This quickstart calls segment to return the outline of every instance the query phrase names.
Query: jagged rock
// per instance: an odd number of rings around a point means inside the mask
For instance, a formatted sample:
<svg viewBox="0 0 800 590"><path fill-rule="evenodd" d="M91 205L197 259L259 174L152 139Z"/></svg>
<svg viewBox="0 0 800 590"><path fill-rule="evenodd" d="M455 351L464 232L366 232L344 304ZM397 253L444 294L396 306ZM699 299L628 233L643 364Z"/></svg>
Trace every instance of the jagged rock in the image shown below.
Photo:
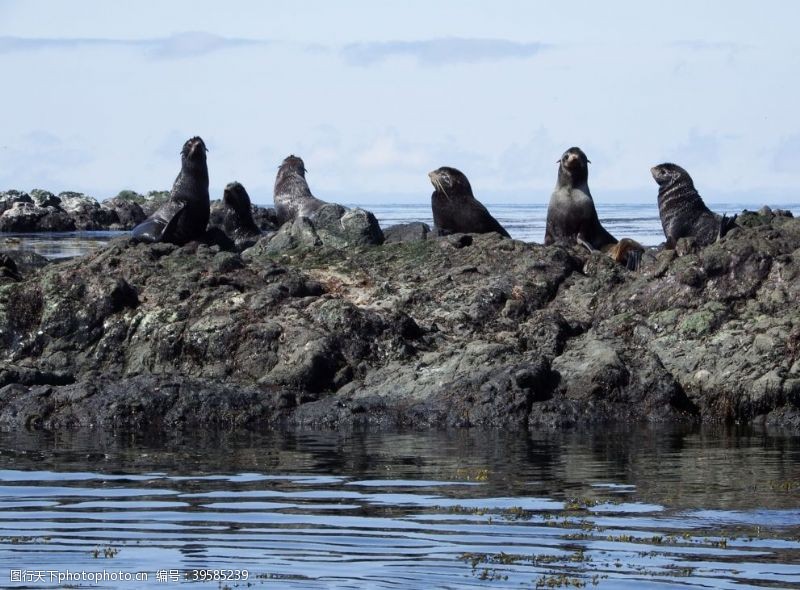
<svg viewBox="0 0 800 590"><path fill-rule="evenodd" d="M17 201L11 208L4 211L0 218L0 232L74 231L75 227L74 223L67 213L59 208L51 207L39 207L31 202Z"/></svg>
<svg viewBox="0 0 800 590"><path fill-rule="evenodd" d="M383 243L384 237L377 220L371 212L358 208L348 210L337 204L325 204L313 213L310 219L320 239L324 245L334 248L343 248L362 245L378 245Z"/></svg>
<svg viewBox="0 0 800 590"><path fill-rule="evenodd" d="M118 221L110 225L108 229L117 230L128 230L132 229L146 218L145 214L139 203L134 199L126 198L121 194L102 202L102 207L114 212Z"/></svg>
<svg viewBox="0 0 800 590"><path fill-rule="evenodd" d="M277 230L279 226L277 214L274 208L261 206L254 204L252 206L253 219L257 226L263 231L273 231Z"/></svg>
<svg viewBox="0 0 800 590"><path fill-rule="evenodd" d="M383 232L386 243L393 243L424 240L427 238L431 231L430 227L426 223L420 222L412 222L410 223L400 224L388 227Z"/></svg>
<svg viewBox="0 0 800 590"><path fill-rule="evenodd" d="M116 212L112 209L103 207L93 198L80 193L72 192L63 192L58 195L61 208L70 216L78 230L104 230L120 222Z"/></svg>
<svg viewBox="0 0 800 590"><path fill-rule="evenodd" d="M247 258L252 258L261 254L272 255L300 248L314 248L322 245L322 241L311 222L306 217L299 217L281 226L277 232L269 233L264 236L252 247L244 251L243 255Z"/></svg>
<svg viewBox="0 0 800 590"><path fill-rule="evenodd" d="M800 406L800 220L773 214L756 216L712 246L644 257L641 270L634 273L580 247L544 246L500 238L494 233L397 242L385 247L326 245L311 220L298 219L239 255L213 237L181 247L170 244L135 244L125 237L115 240L103 251L24 272L21 281L0 285L0 427L98 424L176 428L185 423L259 427L285 424L427 426L431 425L552 427L614 421L753 421L797 427ZM332 208L320 228L346 217Z"/></svg>
<svg viewBox="0 0 800 590"><path fill-rule="evenodd" d="M10 209L17 203L34 203L33 199L26 193L16 190L8 190L10 191L0 192L0 215L2 215L5 211Z"/></svg>
<svg viewBox="0 0 800 590"><path fill-rule="evenodd" d="M169 199L170 195L170 191L149 191L143 198L143 202L139 203L144 213L146 218L153 214L157 209Z"/></svg>
<svg viewBox="0 0 800 590"><path fill-rule="evenodd" d="M35 189L30 192L30 196L34 203L39 207L51 207L58 208L61 204L61 200L52 193L51 192L39 189Z"/></svg>

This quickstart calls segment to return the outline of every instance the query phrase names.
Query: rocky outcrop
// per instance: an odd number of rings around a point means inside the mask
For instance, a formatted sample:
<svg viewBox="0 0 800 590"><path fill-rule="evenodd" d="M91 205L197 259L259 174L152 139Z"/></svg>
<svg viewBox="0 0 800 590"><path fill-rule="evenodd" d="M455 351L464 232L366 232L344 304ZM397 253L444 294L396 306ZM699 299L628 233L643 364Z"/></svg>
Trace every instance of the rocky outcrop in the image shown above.
<svg viewBox="0 0 800 590"><path fill-rule="evenodd" d="M118 231L130 230L149 216L169 198L169 191L151 191L145 195L128 190L122 191L114 197L100 202L89 196L75 192L63 192L58 195L35 188L30 193L14 190L0 192L0 232L45 232L105 230ZM277 220L274 209L253 205L253 218L262 231L273 231L277 229ZM222 200L212 201L211 210L211 225L230 230Z"/></svg>
<svg viewBox="0 0 800 590"><path fill-rule="evenodd" d="M46 232L130 229L132 220L141 215L141 209L133 203L122 200L118 197L109 202L99 203L91 197L76 192L62 192L57 196L47 191L36 189L29 194L18 191L8 191L0 194L0 232Z"/></svg>
<svg viewBox="0 0 800 590"><path fill-rule="evenodd" d="M268 232L254 245L243 252L243 256L248 260L263 254L273 255L297 249L324 247L334 249L346 249L369 245L381 245L384 241L384 235L374 215L370 212L359 208L349 209L337 204L325 204L308 217L297 217L283 224L277 232Z"/></svg>
<svg viewBox="0 0 800 590"><path fill-rule="evenodd" d="M387 228L383 231L385 239L385 243L393 243L422 240L426 239L431 233L431 229L426 223L420 222L409 222L411 223L398 224Z"/></svg>
<svg viewBox="0 0 800 590"><path fill-rule="evenodd" d="M609 421L756 421L800 427L800 220L766 212L740 215L740 227L704 250L683 242L677 251L647 251L639 273L631 273L603 254L503 239L493 234L432 237L375 246L343 245L309 220L295 221L240 255L211 244L134 244L120 237L100 253L28 271L23 281L0 286L0 426L52 427L78 425L177 428L195 424L264 427L282 424L344 425L557 427Z"/></svg>

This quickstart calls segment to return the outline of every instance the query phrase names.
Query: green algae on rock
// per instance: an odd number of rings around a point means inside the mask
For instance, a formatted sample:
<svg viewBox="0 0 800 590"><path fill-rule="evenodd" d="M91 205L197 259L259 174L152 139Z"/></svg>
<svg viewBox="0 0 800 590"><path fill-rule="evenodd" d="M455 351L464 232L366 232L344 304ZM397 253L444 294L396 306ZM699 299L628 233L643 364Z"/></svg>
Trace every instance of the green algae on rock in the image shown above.
<svg viewBox="0 0 800 590"><path fill-rule="evenodd" d="M238 255L211 245L132 244L127 238L114 239L106 249L82 258L29 270L24 281L0 286L0 424L43 426L107 424L116 426L173 428L196 424L266 427L282 424L439 426L563 426L612 421L758 421L800 428L800 220L767 213L704 249L689 249L683 254L646 252L639 273L630 273L598 253L501 239L495 234L447 236L373 246L290 238L304 235L285 225L286 247L268 248L275 236Z"/></svg>

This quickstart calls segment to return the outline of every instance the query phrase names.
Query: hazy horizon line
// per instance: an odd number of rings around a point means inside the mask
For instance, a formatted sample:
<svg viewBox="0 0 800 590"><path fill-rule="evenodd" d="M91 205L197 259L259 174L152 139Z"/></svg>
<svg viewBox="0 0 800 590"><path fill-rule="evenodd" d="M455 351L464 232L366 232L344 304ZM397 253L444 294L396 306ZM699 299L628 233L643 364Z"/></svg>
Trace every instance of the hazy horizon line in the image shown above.
<svg viewBox="0 0 800 590"><path fill-rule="evenodd" d="M787 194L779 190L742 190L740 191L716 191L712 196L701 195L707 205L725 206L741 206L760 207L766 205L800 209L800 196ZM356 195L342 191L332 191L319 197L328 202L338 203L351 207L411 207L430 206L430 195L416 195L397 193L387 193L371 197L364 195ZM547 192L532 190L530 195L523 194L517 197L509 195L507 191L493 191L495 198L478 198L484 205L496 207L547 207L550 188ZM648 191L629 189L616 191L616 198L603 199L593 198L597 208L624 206L642 206L650 204L657 206L657 190L651 189L652 196L642 197L634 196ZM68 189L57 192L37 187L29 189L9 188L0 190L0 194L15 190L29 194L35 190L45 190L55 195L65 192L74 192L94 198L101 203L117 196L122 192L129 191L145 196L151 192L169 192L167 188L150 190L141 192L131 189L121 189L117 191L92 191ZM268 207L273 204L270 187L270 197L261 197L265 192L256 188L248 190L252 204ZM221 200L223 186L210 188L211 201ZM502 197L497 194L507 192ZM101 197L97 194L108 195Z"/></svg>

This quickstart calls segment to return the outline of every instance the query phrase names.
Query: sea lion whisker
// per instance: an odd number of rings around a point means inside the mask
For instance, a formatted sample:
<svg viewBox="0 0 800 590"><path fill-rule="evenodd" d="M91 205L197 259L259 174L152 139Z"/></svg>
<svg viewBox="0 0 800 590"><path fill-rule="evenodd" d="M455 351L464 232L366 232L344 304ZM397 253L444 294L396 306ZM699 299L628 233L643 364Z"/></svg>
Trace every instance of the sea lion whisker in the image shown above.
<svg viewBox="0 0 800 590"><path fill-rule="evenodd" d="M441 193L444 194L447 199L450 200L450 198L446 191L444 189L443 185L440 180L439 178L434 176L432 179L432 182L436 190Z"/></svg>

